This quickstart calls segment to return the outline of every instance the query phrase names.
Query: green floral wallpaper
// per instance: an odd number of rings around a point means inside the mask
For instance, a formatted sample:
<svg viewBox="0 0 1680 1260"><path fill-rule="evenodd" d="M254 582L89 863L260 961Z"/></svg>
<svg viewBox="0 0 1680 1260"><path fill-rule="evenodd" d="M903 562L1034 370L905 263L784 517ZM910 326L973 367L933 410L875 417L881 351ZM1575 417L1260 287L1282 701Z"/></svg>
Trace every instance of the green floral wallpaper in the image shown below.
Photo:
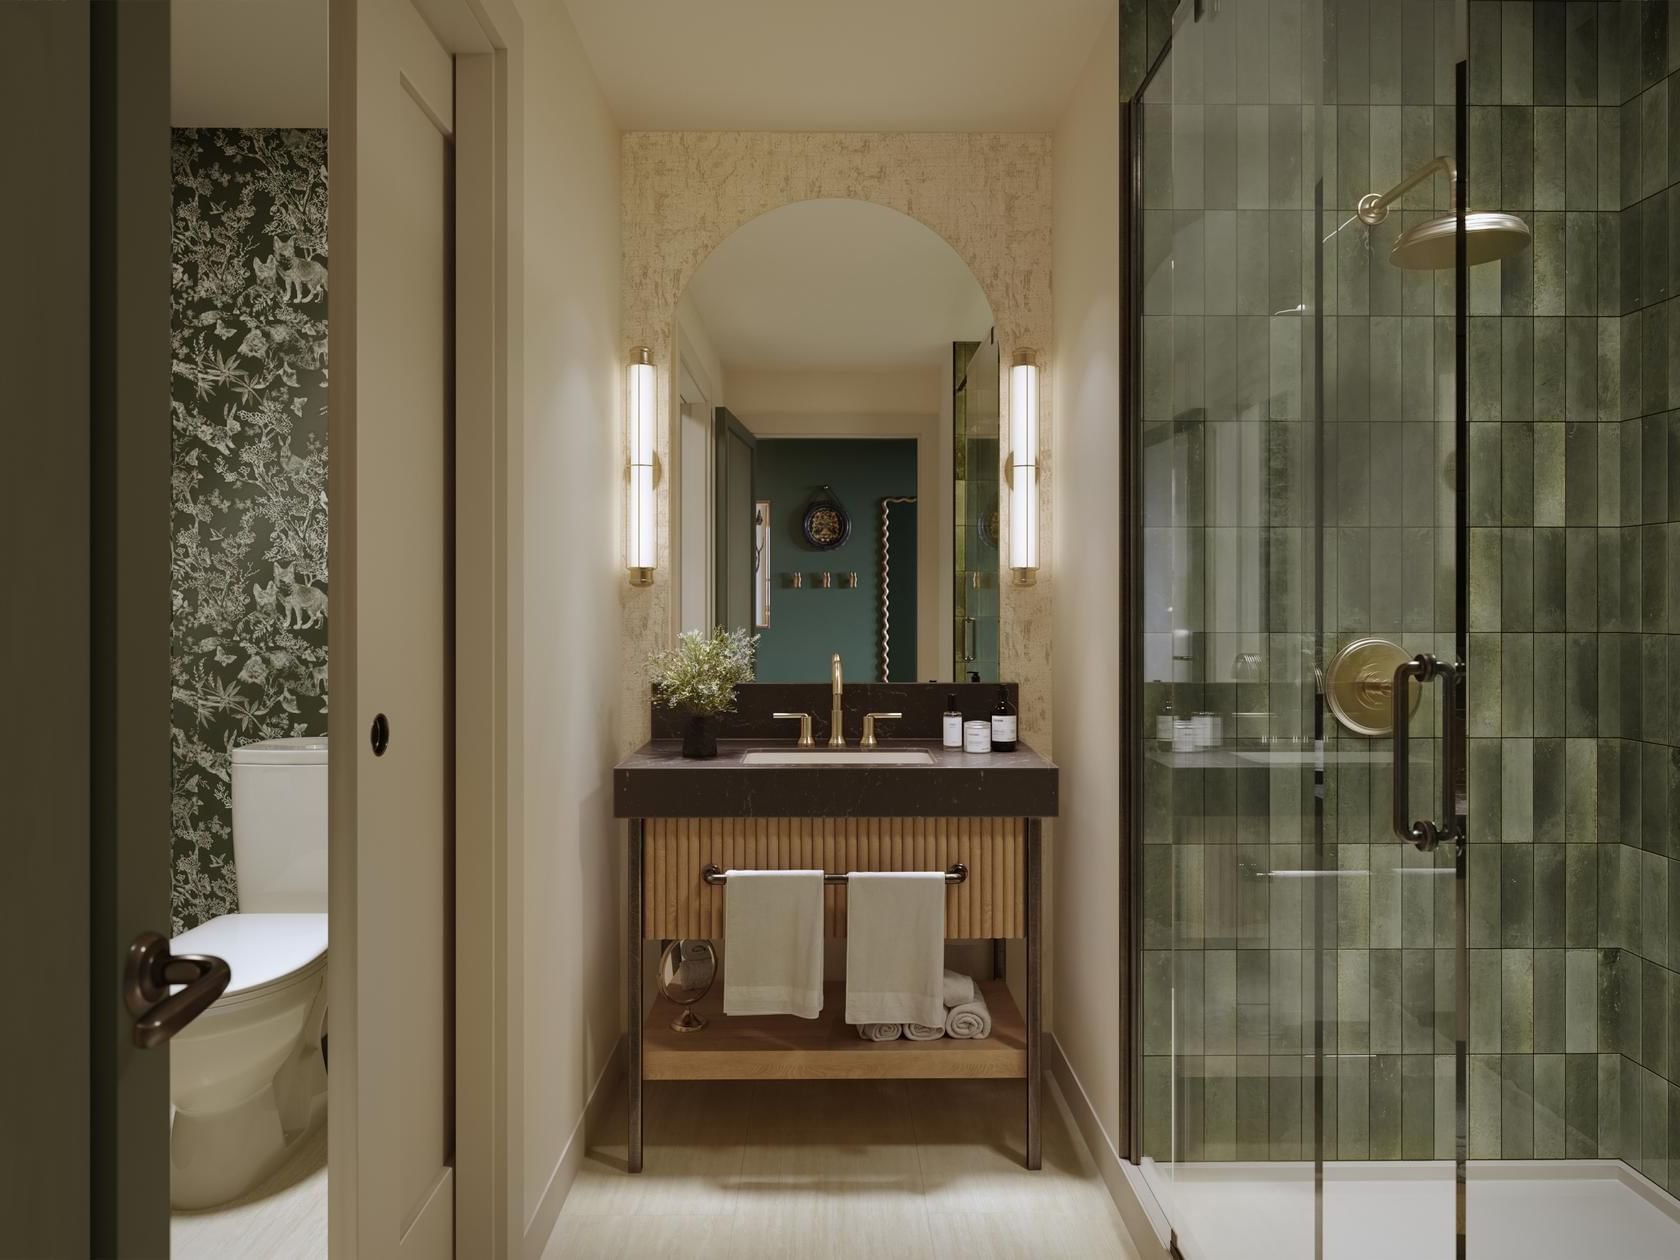
<svg viewBox="0 0 1680 1260"><path fill-rule="evenodd" d="M326 431L327 241L326 132L318 130L178 130L173 133L172 432L173 931L178 932L238 907L231 837L229 749L262 738L325 734L327 723L327 452Z"/></svg>

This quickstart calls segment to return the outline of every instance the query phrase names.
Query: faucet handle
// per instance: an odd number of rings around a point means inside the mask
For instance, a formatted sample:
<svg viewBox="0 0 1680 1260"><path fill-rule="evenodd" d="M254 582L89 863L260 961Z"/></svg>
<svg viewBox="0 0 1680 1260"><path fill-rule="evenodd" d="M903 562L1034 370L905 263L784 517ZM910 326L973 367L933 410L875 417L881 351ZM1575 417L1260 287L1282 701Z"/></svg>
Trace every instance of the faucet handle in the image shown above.
<svg viewBox="0 0 1680 1260"><path fill-rule="evenodd" d="M793 712L776 712L771 715L773 719L786 720L793 720L797 719L800 723L800 733L796 747L805 748L814 747L815 743L812 733L812 718L809 713Z"/></svg>
<svg viewBox="0 0 1680 1260"><path fill-rule="evenodd" d="M875 734L875 723L877 719L884 720L897 720L903 717L902 712L875 712L864 715L863 734L859 747L865 749L871 749L878 746L878 741Z"/></svg>

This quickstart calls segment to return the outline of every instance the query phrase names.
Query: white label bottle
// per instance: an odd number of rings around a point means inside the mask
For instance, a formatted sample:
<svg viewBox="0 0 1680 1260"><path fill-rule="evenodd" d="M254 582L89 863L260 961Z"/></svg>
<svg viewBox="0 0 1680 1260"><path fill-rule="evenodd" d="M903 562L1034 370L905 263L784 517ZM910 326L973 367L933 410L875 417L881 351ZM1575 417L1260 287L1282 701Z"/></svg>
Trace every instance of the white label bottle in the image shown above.
<svg viewBox="0 0 1680 1260"><path fill-rule="evenodd" d="M963 748L963 716L958 705L956 693L949 693L947 701L947 707L942 719L942 744L944 748L957 749Z"/></svg>

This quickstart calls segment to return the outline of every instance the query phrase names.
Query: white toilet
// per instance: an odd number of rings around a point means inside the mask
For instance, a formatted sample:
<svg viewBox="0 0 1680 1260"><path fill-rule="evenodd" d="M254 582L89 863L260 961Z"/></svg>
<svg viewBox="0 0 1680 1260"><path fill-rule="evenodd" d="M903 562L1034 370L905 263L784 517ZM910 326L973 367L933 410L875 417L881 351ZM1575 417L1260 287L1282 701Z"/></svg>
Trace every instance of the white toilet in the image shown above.
<svg viewBox="0 0 1680 1260"><path fill-rule="evenodd" d="M328 935L327 744L321 737L261 741L233 750L231 767L234 853L241 911L205 922L173 939L171 952L213 954L228 962L232 979L222 997L171 1040L171 1202L175 1208L194 1209L220 1204L248 1190L274 1168L294 1144L325 1118L326 1069L321 1042L326 1016L325 984Z"/></svg>

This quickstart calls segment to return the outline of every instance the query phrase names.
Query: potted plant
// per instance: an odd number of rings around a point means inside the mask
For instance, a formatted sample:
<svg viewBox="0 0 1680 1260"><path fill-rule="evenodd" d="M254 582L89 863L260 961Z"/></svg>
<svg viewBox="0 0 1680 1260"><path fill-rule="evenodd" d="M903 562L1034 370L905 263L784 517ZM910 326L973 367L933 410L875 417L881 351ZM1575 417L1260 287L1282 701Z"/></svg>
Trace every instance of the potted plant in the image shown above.
<svg viewBox="0 0 1680 1260"><path fill-rule="evenodd" d="M664 707L688 714L689 722L684 735L683 756L703 759L717 756L717 715L736 710L736 685L752 681L757 638L739 629L727 631L719 628L707 636L698 631L683 631L674 647L656 654L651 661L655 700Z"/></svg>

